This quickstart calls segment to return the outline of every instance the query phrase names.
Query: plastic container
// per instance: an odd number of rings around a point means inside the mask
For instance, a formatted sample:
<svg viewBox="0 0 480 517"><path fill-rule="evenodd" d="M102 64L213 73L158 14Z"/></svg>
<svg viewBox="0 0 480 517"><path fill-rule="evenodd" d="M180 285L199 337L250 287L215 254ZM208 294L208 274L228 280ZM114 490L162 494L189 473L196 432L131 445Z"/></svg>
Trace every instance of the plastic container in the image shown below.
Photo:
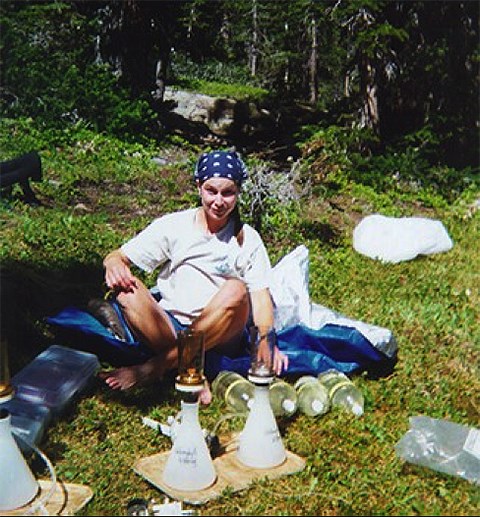
<svg viewBox="0 0 480 517"><path fill-rule="evenodd" d="M60 413L75 395L81 392L100 368L100 364L96 355L56 345L52 345L40 354L12 378L12 383L15 388L16 397L25 401L45 406L50 409L53 415Z"/></svg>
<svg viewBox="0 0 480 517"><path fill-rule="evenodd" d="M328 392L331 406L341 407L357 416L361 416L364 411L364 398L361 392L345 374L334 369L331 369L319 374L318 377L319 381L325 386Z"/></svg>
<svg viewBox="0 0 480 517"><path fill-rule="evenodd" d="M325 414L330 409L330 402L328 392L326 388L315 376L306 375L299 378L295 383L294 387L297 393L299 410L303 413L309 416L317 416Z"/></svg>
<svg viewBox="0 0 480 517"><path fill-rule="evenodd" d="M33 403L14 397L14 398L0 405L0 409L7 409L11 416L11 424L12 432L16 441L22 452L26 455L32 452L30 445L38 446L44 435L47 427L50 422L52 417L50 409L46 406ZM21 439L16 439L18 435Z"/></svg>
<svg viewBox="0 0 480 517"><path fill-rule="evenodd" d="M224 370L218 373L212 383L212 392L213 396L223 400L230 409L239 413L248 413L253 404L255 387L250 381L238 373Z"/></svg>
<svg viewBox="0 0 480 517"><path fill-rule="evenodd" d="M297 411L298 405L297 394L293 386L284 380L277 378L275 378L269 387L269 397L272 410L275 416L283 416L290 417Z"/></svg>

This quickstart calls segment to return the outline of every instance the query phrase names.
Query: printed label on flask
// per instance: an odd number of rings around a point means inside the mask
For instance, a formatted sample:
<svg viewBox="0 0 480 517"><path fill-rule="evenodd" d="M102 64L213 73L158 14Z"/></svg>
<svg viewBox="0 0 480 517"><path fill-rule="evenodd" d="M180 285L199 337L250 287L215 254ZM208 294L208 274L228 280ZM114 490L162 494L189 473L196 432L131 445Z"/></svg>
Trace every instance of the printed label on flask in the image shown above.
<svg viewBox="0 0 480 517"><path fill-rule="evenodd" d="M190 465L194 468L198 467L197 466L197 457L198 455L196 447L191 447L193 448L177 449L175 452L177 456L178 462L186 465Z"/></svg>

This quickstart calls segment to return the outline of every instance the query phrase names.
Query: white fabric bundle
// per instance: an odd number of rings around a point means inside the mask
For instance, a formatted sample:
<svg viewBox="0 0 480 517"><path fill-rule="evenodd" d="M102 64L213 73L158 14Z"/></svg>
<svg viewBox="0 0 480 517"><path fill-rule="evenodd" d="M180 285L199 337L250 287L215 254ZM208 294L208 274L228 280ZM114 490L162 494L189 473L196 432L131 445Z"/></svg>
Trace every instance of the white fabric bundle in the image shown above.
<svg viewBox="0 0 480 517"><path fill-rule="evenodd" d="M356 251L373 259L377 259L386 263L396 263L412 259L421 254L425 255L449 251L453 247L453 243L441 221L419 217L405 217L399 218L389 217L378 214L366 216L356 227L353 233L353 246Z"/></svg>

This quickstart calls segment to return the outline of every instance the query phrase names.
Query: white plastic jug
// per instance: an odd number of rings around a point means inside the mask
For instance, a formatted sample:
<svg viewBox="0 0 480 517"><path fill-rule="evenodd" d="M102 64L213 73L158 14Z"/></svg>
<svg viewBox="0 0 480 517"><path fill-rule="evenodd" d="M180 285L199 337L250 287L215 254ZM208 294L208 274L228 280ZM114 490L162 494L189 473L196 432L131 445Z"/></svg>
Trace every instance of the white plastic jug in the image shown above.
<svg viewBox="0 0 480 517"><path fill-rule="evenodd" d="M19 508L30 502L36 495L39 489L39 485L30 469L15 440L12 434L11 425L11 416L7 409L0 409L0 510L11 510Z"/></svg>
<svg viewBox="0 0 480 517"><path fill-rule="evenodd" d="M169 486L178 490L197 491L207 488L215 482L217 476L213 462L198 419L199 402L189 403L182 401L181 420L176 436L163 473L163 480Z"/></svg>

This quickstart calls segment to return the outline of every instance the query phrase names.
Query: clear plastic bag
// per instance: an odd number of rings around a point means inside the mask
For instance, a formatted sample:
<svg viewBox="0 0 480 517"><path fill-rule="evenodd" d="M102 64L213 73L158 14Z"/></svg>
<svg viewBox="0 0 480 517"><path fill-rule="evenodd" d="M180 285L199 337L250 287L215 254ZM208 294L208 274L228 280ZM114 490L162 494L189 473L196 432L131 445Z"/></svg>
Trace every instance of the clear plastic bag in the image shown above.
<svg viewBox="0 0 480 517"><path fill-rule="evenodd" d="M436 419L425 416L415 416L410 418L410 428L395 446L396 452L399 457L413 464L430 468L437 471L458 476L480 486L480 430L475 428L455 423L445 420Z"/></svg>

